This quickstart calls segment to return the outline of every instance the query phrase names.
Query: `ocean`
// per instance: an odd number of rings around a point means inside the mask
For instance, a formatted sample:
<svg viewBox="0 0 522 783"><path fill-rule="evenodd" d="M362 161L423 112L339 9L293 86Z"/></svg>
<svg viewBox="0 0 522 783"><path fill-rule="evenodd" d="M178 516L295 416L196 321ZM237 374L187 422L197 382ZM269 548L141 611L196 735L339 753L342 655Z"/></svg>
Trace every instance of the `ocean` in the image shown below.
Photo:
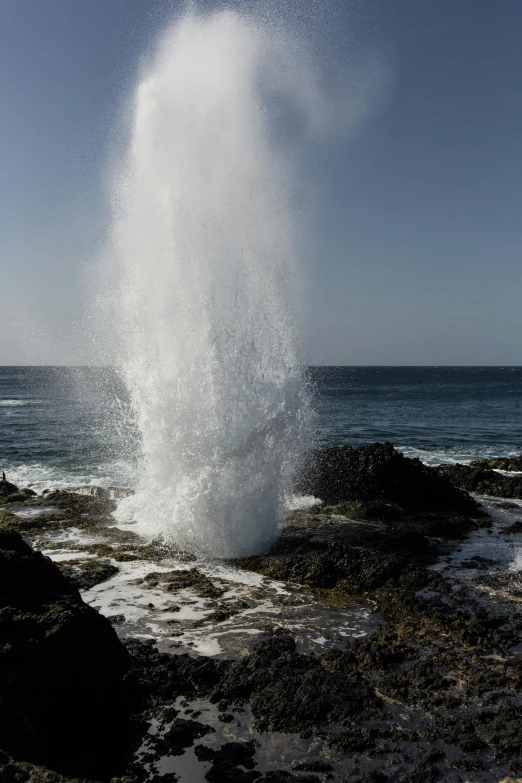
<svg viewBox="0 0 522 783"><path fill-rule="evenodd" d="M461 461L497 456L512 456L522 453L522 367L315 367L310 369L316 415L315 441L318 447L389 440L408 456L416 456L428 464ZM0 367L0 467L12 481L37 488L78 484L132 486L136 472L132 427L126 423L128 403L126 392L114 371L103 368L27 367Z"/></svg>

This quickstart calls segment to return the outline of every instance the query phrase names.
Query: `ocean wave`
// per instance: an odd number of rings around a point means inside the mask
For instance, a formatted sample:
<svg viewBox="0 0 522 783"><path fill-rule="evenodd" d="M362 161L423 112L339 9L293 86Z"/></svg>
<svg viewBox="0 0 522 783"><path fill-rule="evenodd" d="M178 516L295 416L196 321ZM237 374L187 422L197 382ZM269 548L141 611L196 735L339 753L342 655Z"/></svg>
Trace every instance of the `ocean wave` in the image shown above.
<svg viewBox="0 0 522 783"><path fill-rule="evenodd" d="M30 405L35 405L42 404L43 400L21 399L0 399L0 407L18 407Z"/></svg>
<svg viewBox="0 0 522 783"><path fill-rule="evenodd" d="M115 461L95 466L85 466L82 471L73 471L57 466L46 465L38 462L5 466L6 475L9 481L20 487L29 487L37 492L41 492L46 489L75 489L81 487L91 487L98 486L104 488L114 487L131 488L136 484L136 467L130 463L123 461Z"/></svg>
<svg viewBox="0 0 522 783"><path fill-rule="evenodd" d="M512 458L520 455L520 451L507 449L505 450L485 445L454 447L442 447L430 449L424 449L419 447L394 444L397 450L401 452L406 456L412 458L417 458L426 465L453 464L467 464L473 461L484 459L493 459L501 457L507 457Z"/></svg>

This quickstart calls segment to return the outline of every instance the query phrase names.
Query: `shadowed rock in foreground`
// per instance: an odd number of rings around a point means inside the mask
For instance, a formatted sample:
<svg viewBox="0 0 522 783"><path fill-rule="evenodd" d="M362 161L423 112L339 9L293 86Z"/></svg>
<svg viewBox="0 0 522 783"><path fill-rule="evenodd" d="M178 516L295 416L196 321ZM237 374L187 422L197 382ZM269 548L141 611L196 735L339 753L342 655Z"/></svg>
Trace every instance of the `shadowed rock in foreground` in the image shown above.
<svg viewBox="0 0 522 783"><path fill-rule="evenodd" d="M95 610L85 604L76 590L49 559L31 549L17 533L0 533L0 733L2 749L17 758L44 765L70 775L100 779L109 779L121 761L126 726L122 695L123 677L128 665L128 657L110 623Z"/></svg>

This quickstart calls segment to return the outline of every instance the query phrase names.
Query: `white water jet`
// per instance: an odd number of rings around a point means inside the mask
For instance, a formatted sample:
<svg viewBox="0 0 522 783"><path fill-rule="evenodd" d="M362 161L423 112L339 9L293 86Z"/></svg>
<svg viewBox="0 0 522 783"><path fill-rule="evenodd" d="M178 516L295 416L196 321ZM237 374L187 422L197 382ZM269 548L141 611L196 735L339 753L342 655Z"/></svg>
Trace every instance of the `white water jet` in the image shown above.
<svg viewBox="0 0 522 783"><path fill-rule="evenodd" d="M188 13L162 37L149 68L135 90L130 144L114 180L112 238L105 260L117 278L112 329L118 332L122 368L141 442L140 467L136 494L121 501L117 517L136 521L138 531L216 556L244 555L264 550L272 541L283 518L285 495L289 493L295 462L306 443L310 408L298 347L299 269L296 250L291 151L280 142L269 116L275 111L281 125L281 105L292 107L292 119L312 127L316 121L313 79L296 60L297 49L281 34L274 36L263 25L236 12L224 11L207 16Z"/></svg>

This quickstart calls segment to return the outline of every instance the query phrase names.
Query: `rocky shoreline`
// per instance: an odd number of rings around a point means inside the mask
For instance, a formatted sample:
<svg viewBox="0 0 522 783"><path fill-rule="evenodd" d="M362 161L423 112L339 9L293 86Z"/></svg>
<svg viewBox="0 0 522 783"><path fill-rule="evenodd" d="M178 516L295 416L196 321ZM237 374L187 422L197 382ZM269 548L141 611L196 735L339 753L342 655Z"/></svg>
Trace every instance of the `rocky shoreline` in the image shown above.
<svg viewBox="0 0 522 783"><path fill-rule="evenodd" d="M343 447L310 454L296 478L297 491L320 498L323 504L289 511L285 528L268 553L227 563L224 571L208 573L192 554L174 551L160 541L144 542L130 530L115 526L111 493L102 490L34 492L0 481L0 782L88 780L95 781L212 781L408 783L517 780L522 774L522 635L518 574L477 553L451 566L453 554L470 540L515 542L522 529L522 458L430 468L397 452L390 443L360 447ZM100 613L86 602L126 574L143 605L159 618L155 628L168 628L168 640L137 632L117 607ZM237 643L213 655L180 646L185 628L202 639L209 628L231 628ZM330 641L306 648L297 631L307 614L329 619ZM372 617L373 628L339 636L340 624L362 605ZM270 620L262 630L247 623L271 589ZM231 589L234 573L251 574L252 587L240 594ZM38 550L60 556L54 563Z"/></svg>

